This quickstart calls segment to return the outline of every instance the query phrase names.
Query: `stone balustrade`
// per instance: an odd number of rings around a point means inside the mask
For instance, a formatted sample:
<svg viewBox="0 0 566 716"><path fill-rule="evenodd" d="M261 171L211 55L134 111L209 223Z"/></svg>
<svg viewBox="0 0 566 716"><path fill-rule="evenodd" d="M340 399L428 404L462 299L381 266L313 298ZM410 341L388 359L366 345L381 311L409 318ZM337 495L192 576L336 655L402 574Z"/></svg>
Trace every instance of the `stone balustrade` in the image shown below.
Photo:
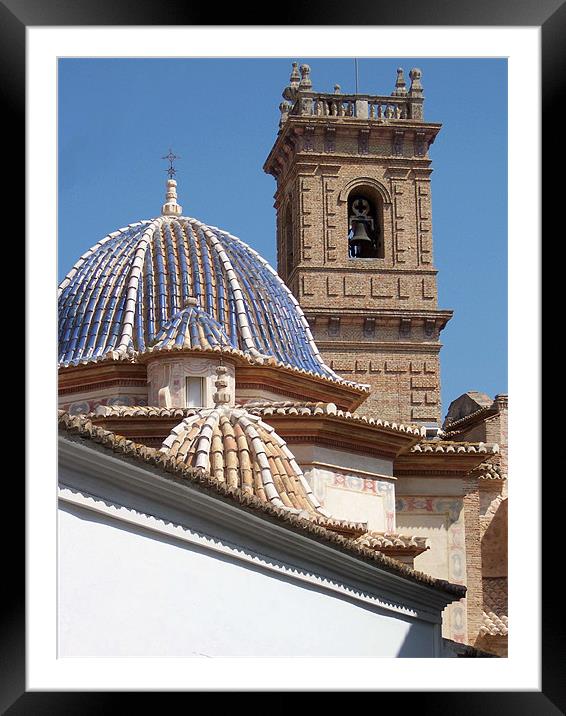
<svg viewBox="0 0 566 716"><path fill-rule="evenodd" d="M316 116L367 119L380 121L395 120L413 120L422 121L422 99L407 97L376 96L324 94L309 92L300 92L293 104L281 109L286 115L303 116Z"/></svg>
<svg viewBox="0 0 566 716"><path fill-rule="evenodd" d="M382 96L357 94L342 94L339 85L335 85L335 93L322 93L313 91L310 76L310 67L302 64L299 71L298 63L294 63L290 79L290 83L283 92L284 102L280 104L281 118L280 127L291 116L309 117L307 116L365 119L380 122L400 120L423 121L423 105L424 101L421 80L421 71L414 67L410 72L411 85L407 90L402 68L397 69L397 79L394 90L391 95Z"/></svg>

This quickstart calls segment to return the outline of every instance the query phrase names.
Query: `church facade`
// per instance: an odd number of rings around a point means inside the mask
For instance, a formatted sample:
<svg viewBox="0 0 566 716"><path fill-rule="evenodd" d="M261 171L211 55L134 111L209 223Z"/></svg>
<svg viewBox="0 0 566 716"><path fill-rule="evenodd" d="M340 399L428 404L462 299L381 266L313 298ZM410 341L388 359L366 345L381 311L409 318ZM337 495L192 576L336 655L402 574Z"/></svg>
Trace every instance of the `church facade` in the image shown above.
<svg viewBox="0 0 566 716"><path fill-rule="evenodd" d="M327 94L313 91L309 67L294 65L281 108L280 129L264 168L276 178L278 272L239 238L185 215L178 201L176 180L170 177L160 216L113 231L80 258L59 286L60 562L60 642L66 655L360 655L405 656L506 655L507 633L507 460L507 399L470 392L452 403L442 427L440 409L440 333L453 314L438 307L432 249L429 148L441 126L425 121L421 71L412 68L409 88L400 69L391 96ZM168 607L183 596L198 608L201 620L186 619ZM299 627L290 633L280 629L268 605L289 611ZM249 625L258 611L269 627L251 639ZM84 624L85 599L92 619Z"/></svg>

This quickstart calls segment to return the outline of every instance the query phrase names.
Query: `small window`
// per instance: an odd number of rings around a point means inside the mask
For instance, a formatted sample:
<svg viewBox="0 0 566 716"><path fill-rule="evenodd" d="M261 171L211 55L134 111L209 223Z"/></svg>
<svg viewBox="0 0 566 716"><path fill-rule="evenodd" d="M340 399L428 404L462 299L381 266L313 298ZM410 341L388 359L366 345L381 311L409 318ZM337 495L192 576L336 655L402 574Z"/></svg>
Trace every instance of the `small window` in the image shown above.
<svg viewBox="0 0 566 716"><path fill-rule="evenodd" d="M186 377L186 407L204 407L205 397L205 382L204 378L198 377Z"/></svg>
<svg viewBox="0 0 566 716"><path fill-rule="evenodd" d="M358 193L352 193L348 200L348 249L350 258L383 258L383 251L380 229L376 204L368 196Z"/></svg>

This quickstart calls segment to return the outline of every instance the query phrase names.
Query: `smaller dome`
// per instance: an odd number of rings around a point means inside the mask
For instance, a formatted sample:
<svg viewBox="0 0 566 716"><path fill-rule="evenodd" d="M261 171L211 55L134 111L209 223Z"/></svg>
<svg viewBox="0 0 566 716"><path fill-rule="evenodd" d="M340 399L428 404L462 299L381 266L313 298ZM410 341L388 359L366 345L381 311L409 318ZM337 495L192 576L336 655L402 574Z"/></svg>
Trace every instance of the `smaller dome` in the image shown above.
<svg viewBox="0 0 566 716"><path fill-rule="evenodd" d="M174 428L162 445L161 452L173 457L190 467L202 468L218 481L257 497L263 501L312 519L329 517L316 498L289 448L273 428L245 410L220 403L213 408L197 410Z"/></svg>
<svg viewBox="0 0 566 716"><path fill-rule="evenodd" d="M156 336L149 351L171 350L175 349L206 350L231 346L230 342L220 323L199 307L194 299L191 303L173 315L171 319L164 324Z"/></svg>

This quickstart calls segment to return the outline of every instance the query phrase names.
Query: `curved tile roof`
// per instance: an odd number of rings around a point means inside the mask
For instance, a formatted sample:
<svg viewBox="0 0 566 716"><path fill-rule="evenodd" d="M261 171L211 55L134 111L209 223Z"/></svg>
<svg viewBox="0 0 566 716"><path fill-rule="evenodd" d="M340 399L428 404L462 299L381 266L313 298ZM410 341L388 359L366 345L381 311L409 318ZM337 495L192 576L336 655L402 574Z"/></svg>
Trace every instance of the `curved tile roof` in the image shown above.
<svg viewBox="0 0 566 716"><path fill-rule="evenodd" d="M406 425L361 415L338 409L334 403L314 402L299 403L291 401L250 401L245 404L246 410L253 414L265 417L281 415L313 416L326 415L353 422L361 423L393 431L421 436L426 435L426 428L413 425Z"/></svg>
<svg viewBox="0 0 566 716"><path fill-rule="evenodd" d="M152 343L150 350L185 349L209 349L229 345L229 340L221 325L207 313L196 305L190 305L173 315L169 321L164 324Z"/></svg>
<svg viewBox="0 0 566 716"><path fill-rule="evenodd" d="M447 454L452 453L460 453L471 454L480 453L499 454L499 446L496 444L488 444L481 442L454 442L429 440L431 441L422 441L409 449L413 453L443 453Z"/></svg>
<svg viewBox="0 0 566 716"><path fill-rule="evenodd" d="M493 612L487 612L483 611L482 616L482 624L479 631L480 636L507 636L509 631L508 620L508 616L504 614L498 615Z"/></svg>
<svg viewBox="0 0 566 716"><path fill-rule="evenodd" d="M241 490L275 506L290 509L305 516L328 518L328 513L324 511L311 489L293 455L282 438L275 432L274 428L242 409L219 404L213 408L198 410L175 427L163 443L161 452L193 468L206 470L217 481Z"/></svg>
<svg viewBox="0 0 566 716"><path fill-rule="evenodd" d="M325 364L315 344L307 321L296 300L272 267L256 252L239 239L215 227L208 226L192 218L163 215L155 219L132 224L108 235L83 255L59 286L59 365L64 366L99 360L109 356L113 359L143 354L160 342L175 343L187 340L187 325L190 345L204 341L212 346L217 341L224 341L227 350L240 351L257 362L268 360L324 378L362 388L360 384L342 379ZM184 310L191 298L196 299L199 308L193 312ZM190 321L199 334L191 333ZM206 313L211 321L202 319Z"/></svg>
<svg viewBox="0 0 566 716"><path fill-rule="evenodd" d="M403 550L421 553L429 549L426 537L415 536L373 531L369 531L356 539L356 543L371 549L382 550Z"/></svg>

